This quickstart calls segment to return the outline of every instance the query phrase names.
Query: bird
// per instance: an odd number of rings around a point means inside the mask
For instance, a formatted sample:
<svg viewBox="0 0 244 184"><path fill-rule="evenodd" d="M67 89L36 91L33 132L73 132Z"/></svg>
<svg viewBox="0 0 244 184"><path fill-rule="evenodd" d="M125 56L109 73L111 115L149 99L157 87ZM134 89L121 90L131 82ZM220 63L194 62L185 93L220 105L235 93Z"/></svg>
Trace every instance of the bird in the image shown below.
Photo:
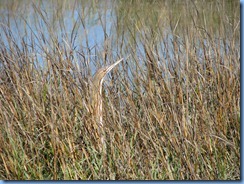
<svg viewBox="0 0 244 184"><path fill-rule="evenodd" d="M104 79L109 72L122 61L123 61L123 58L122 58L110 65L102 68L97 71L92 78L91 82L90 93L90 109L89 107L92 117L93 117L99 132L98 133L99 137L100 135L100 150L103 150L103 152L106 148L105 136L104 129L103 115L102 102L103 101L102 96L102 90Z"/></svg>

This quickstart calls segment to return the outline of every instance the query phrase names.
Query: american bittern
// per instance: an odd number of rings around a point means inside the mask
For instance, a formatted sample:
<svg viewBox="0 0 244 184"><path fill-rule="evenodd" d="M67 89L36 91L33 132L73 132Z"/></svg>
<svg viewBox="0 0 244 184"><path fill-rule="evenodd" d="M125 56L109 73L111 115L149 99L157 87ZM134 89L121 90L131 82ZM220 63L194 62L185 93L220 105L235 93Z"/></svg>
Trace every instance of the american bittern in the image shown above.
<svg viewBox="0 0 244 184"><path fill-rule="evenodd" d="M124 59L122 58L113 64L102 68L98 70L95 74L92 79L91 90L90 88L91 96L90 112L91 112L94 119L96 121L100 136L102 146L103 146L104 149L106 146L104 138L105 137L104 133L102 109L102 87L105 76L117 65Z"/></svg>

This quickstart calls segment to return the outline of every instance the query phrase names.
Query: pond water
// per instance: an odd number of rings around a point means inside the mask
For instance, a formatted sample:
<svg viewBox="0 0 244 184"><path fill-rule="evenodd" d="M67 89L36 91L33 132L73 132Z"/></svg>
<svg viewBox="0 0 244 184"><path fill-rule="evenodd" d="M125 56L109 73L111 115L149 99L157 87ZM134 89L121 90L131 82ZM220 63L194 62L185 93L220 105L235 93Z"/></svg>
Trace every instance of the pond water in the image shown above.
<svg viewBox="0 0 244 184"><path fill-rule="evenodd" d="M27 49L28 57L33 57L37 67L45 67L45 61L56 53L62 56L64 60L70 59L77 66L77 70L81 71L85 68L89 68L86 72L93 74L98 68L113 62L122 57L126 58L131 57L127 60L136 60L143 66L150 62L150 57L154 57L159 67L165 65L174 65L180 62L184 63L190 57L195 57L202 63L206 58L206 51L212 60L217 59L215 47L219 48L219 57L223 59L229 54L233 52L238 52L240 46L239 25L240 21L239 12L239 1L164 1L158 0L136 1L90 1L86 0L80 1L10 1L1 1L0 10L0 34L1 48L6 48L10 51L14 44L20 48ZM194 56L186 55L187 49L193 50Z"/></svg>

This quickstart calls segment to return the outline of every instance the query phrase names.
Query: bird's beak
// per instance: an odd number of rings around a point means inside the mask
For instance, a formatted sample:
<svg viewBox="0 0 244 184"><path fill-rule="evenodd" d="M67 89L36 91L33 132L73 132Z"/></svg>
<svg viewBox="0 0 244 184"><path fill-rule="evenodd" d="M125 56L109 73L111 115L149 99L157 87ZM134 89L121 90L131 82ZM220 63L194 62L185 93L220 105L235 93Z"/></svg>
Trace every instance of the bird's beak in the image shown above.
<svg viewBox="0 0 244 184"><path fill-rule="evenodd" d="M106 74L109 72L118 64L124 59L122 57L121 59L117 61L106 69Z"/></svg>

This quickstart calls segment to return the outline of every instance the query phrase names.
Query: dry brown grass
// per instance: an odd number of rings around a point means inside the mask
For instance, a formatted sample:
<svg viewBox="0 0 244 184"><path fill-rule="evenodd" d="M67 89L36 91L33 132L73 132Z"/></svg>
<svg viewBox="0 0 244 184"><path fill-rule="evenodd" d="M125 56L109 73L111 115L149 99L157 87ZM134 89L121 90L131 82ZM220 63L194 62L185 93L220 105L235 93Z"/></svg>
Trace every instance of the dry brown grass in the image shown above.
<svg viewBox="0 0 244 184"><path fill-rule="evenodd" d="M0 179L26 179L160 179L165 180L200 179L211 180L240 179L240 45L238 3L228 4L225 0L221 3L199 2L195 4L185 1L182 5L158 1L140 3L134 0L130 4L121 1L112 4L115 10L114 26L117 34L105 36L103 45L91 46L87 35L85 38L87 47L76 47L80 27L86 28L86 17L90 15L80 13L70 32L66 31L65 24L60 21L58 25L52 25L44 10L37 5L32 6L36 20L35 25L30 25L23 16L21 21L26 24L26 35L17 39L12 24L2 18L0 26L0 140ZM91 72L88 63L99 69L102 62L108 63L129 55L131 56L108 76L103 93L103 107L107 147L107 154L105 159L96 147L96 129L86 129L84 125L95 123L87 109L89 98L89 79ZM102 9L91 3L86 3L90 13L99 11L99 19L106 33L106 20L103 16L108 9ZM61 40L55 30L55 26L68 35ZM53 17L62 20L65 13L61 10L58 15L54 13ZM181 14L176 14L173 10L177 7ZM16 17L16 27L21 26Z"/></svg>

